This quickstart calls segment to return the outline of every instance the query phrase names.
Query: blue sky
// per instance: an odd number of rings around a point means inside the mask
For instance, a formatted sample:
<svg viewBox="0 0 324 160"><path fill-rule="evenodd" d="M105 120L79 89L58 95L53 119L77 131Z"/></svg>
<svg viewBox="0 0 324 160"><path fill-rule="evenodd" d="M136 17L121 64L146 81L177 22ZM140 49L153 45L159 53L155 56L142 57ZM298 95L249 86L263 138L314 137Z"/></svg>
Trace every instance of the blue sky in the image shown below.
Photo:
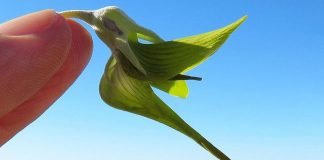
<svg viewBox="0 0 324 160"><path fill-rule="evenodd" d="M283 0L260 1L210 0L189 1L185 0L166 0L160 1L140 0L134 1L100 0L88 1L84 0L28 1L11 0L2 2L1 7L0 23L31 12L50 8L60 11L72 9L96 9L111 5L119 6L138 23L152 29L167 40L205 32L222 27L245 15L249 15L248 20L236 31L216 54L203 64L190 72L190 74L204 77L202 82L189 82L190 94L188 99L182 100L157 91L162 98L193 127L234 160L302 160L306 159L317 160L324 159L324 22L324 0L303 1ZM101 75L110 52L89 27L85 25L93 36L94 45L93 56L87 68L69 90L43 115L0 149L0 160L90 160L179 160L216 159L190 139L171 129L148 119L114 109L103 103L99 97L98 86Z"/></svg>

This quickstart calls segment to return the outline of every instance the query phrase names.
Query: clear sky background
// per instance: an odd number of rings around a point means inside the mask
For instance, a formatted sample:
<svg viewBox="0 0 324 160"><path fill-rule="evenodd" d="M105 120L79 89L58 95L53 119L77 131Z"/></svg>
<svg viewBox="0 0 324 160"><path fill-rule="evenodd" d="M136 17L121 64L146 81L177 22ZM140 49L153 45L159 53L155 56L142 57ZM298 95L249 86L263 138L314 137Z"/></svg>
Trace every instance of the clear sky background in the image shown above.
<svg viewBox="0 0 324 160"><path fill-rule="evenodd" d="M111 5L119 6L138 23L155 31L167 40L205 32L222 27L245 15L249 15L248 20L237 30L232 35L219 51L206 62L190 72L190 74L204 77L202 82L189 82L190 94L187 100L175 98L161 92L157 92L163 99L169 105L191 125L220 149L234 160L324 160L324 0L267 0L263 1L255 0L244 1L234 0L165 0L161 1L143 0L58 0L52 1L30 0L2 0L0 7L0 23L31 12L50 8L59 11L74 9L96 9ZM215 160L212 156L189 138L165 126L148 119L109 107L100 99L98 88L100 78L107 60L111 53L88 26L84 25L92 33L94 43L93 56L87 68L69 90L44 114L0 149L0 160L195 160Z"/></svg>

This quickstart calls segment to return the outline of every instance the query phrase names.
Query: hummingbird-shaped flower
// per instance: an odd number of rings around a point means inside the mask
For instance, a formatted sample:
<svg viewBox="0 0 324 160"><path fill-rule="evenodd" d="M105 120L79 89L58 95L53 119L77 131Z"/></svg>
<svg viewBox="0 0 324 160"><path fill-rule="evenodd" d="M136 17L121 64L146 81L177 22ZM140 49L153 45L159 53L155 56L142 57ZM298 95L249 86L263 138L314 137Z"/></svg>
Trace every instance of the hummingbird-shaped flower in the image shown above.
<svg viewBox="0 0 324 160"><path fill-rule="evenodd" d="M200 80L202 78L185 75L184 73L199 65L214 53L226 40L229 36L246 18L245 16L233 23L223 28L209 32L193 36L178 39L170 41L165 41L152 31L139 25L129 17L120 9L114 6L110 6L98 10L92 11L73 10L61 12L61 15L67 18L78 18L85 21L93 28L100 39L111 49L112 55L108 61L100 83L100 94L102 99L109 105L113 107L149 118L164 124L186 135L191 138L208 151L221 160L229 160L229 158L209 142L182 119L152 91L152 86L177 97L186 98L189 91L185 80ZM145 39L153 44L141 44L138 39Z"/></svg>

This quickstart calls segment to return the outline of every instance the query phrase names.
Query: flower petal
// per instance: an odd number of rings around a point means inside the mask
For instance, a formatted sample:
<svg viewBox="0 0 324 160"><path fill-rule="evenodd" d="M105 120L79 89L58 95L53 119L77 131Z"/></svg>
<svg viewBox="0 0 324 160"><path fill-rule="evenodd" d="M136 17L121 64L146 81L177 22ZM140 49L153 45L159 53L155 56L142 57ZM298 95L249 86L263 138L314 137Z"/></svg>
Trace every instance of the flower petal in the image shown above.
<svg viewBox="0 0 324 160"><path fill-rule="evenodd" d="M183 73L195 67L203 62L215 52L226 40L229 36L247 17L245 16L233 23L223 28L213 31L197 35L169 41L159 43L149 44L142 44L136 41L129 40L129 44L133 52L147 73L147 78L152 81L160 81L167 80L175 76L180 73Z"/></svg>
<svg viewBox="0 0 324 160"><path fill-rule="evenodd" d="M152 89L147 81L142 81L128 76L123 70L122 66L112 57L111 57L106 67L105 72L101 80L100 87L100 94L103 100L109 105L116 108L146 117L164 124L186 135L191 138L208 151L217 157L222 160L229 160L229 158L220 151L209 142L183 120L168 106L158 97L154 93Z"/></svg>
<svg viewBox="0 0 324 160"><path fill-rule="evenodd" d="M116 38L116 45L117 47L132 64L140 71L145 75L146 75L146 71L145 70L142 66L140 62L139 63L138 59L133 52L128 43L124 40L120 38Z"/></svg>
<svg viewBox="0 0 324 160"><path fill-rule="evenodd" d="M185 80L165 80L167 81L153 82L149 83L154 87L159 89L165 92L170 94L171 95L182 98L187 98L189 93L189 89L188 88Z"/></svg>

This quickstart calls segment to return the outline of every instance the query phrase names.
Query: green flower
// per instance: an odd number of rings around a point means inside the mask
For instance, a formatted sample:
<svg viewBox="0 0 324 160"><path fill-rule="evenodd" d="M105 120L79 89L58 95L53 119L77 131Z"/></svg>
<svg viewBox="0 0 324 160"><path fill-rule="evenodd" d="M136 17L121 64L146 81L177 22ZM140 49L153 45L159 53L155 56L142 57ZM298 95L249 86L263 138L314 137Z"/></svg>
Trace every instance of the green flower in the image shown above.
<svg viewBox="0 0 324 160"><path fill-rule="evenodd" d="M137 24L122 11L118 7L110 6L94 11L82 11L78 10L61 12L62 15L67 18L78 18L83 20L92 26L101 40L111 49L112 55L107 64L100 83L100 94L102 99L109 105L116 108L147 117L164 124L186 135L196 141L197 143L217 157L222 160L229 160L229 158L210 143L183 120L166 104L153 92L152 86L177 97L186 98L189 91L185 80L200 80L202 78L185 75L184 73L199 65L212 55L226 40L229 36L247 17L245 16L233 23L223 28L209 32L193 36L178 39L170 41L165 41L152 31ZM151 44L141 44L138 39L143 39L153 43Z"/></svg>

